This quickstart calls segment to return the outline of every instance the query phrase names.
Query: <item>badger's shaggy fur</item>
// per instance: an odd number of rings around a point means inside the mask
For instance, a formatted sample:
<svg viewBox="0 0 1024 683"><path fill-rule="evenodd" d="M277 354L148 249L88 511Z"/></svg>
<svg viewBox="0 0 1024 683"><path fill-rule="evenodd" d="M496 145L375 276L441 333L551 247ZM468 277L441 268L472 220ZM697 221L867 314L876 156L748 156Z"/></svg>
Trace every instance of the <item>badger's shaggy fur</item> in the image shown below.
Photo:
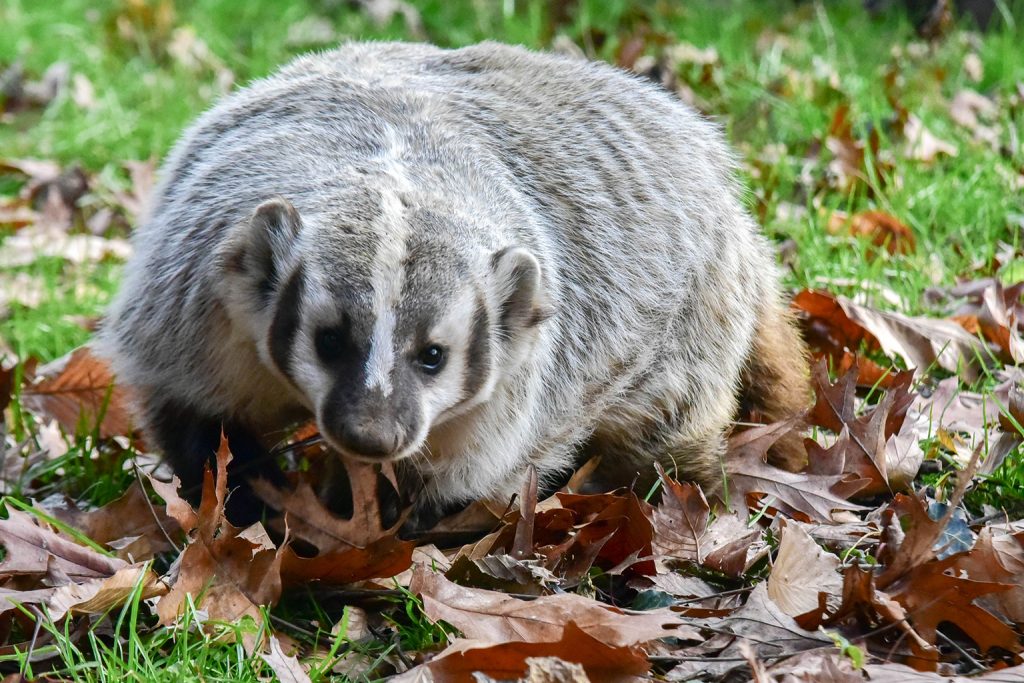
<svg viewBox="0 0 1024 683"><path fill-rule="evenodd" d="M122 289L101 330L101 347L140 397L140 420L187 484L195 484L224 424L240 459L255 457L291 423L312 415L333 447L356 458L396 460L422 480L420 502L440 503L511 494L531 463L544 478L565 471L582 450L601 453L608 482L626 484L658 460L711 487L720 481L723 438L743 397L770 420L801 410L809 399L804 347L781 302L772 249L742 206L733 160L718 127L659 88L610 67L489 43L452 51L417 44L354 44L297 61L223 100L187 131L164 166L150 215L134 236L135 250ZM800 458L797 447L779 458Z"/></svg>

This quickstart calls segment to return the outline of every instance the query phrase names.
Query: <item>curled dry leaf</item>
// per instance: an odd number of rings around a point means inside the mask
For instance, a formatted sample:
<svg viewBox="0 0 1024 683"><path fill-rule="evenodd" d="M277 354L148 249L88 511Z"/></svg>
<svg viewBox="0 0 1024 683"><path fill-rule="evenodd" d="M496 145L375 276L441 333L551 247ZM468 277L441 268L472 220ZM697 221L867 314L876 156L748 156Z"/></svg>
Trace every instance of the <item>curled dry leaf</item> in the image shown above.
<svg viewBox="0 0 1024 683"><path fill-rule="evenodd" d="M77 543L49 528L33 515L8 506L8 518L0 520L0 541L6 554L0 565L0 576L8 585L29 586L35 581L46 581L50 587L25 590L6 588L0 589L0 613L7 612L19 604L45 604L51 619L58 620L68 613L97 614L124 603L137 591L144 599L164 594L166 588L146 564L129 564L123 560L105 555Z"/></svg>
<svg viewBox="0 0 1024 683"><path fill-rule="evenodd" d="M746 515L730 514L718 514L700 540L700 544L704 552L703 566L733 577L740 577L758 560L768 552L768 546L761 540L761 529L747 524Z"/></svg>
<svg viewBox="0 0 1024 683"><path fill-rule="evenodd" d="M101 579L93 579L78 583L69 583L56 589L47 602L49 616L55 621L69 613L84 614L101 614L112 608L125 603L130 598L137 593L141 601L166 594L168 587L146 564L137 564L117 570L112 576Z"/></svg>
<svg viewBox="0 0 1024 683"><path fill-rule="evenodd" d="M299 662L295 655L285 655L280 641L277 636L271 636L269 640L269 652L261 653L260 657L270 666L280 683L310 683L311 679L306 671Z"/></svg>
<svg viewBox="0 0 1024 683"><path fill-rule="evenodd" d="M1000 410L998 402L993 395L985 395L960 389L960 383L956 377L949 377L938 382L930 391L917 394L908 413L908 421L920 424L923 429L919 434L919 438L924 438L942 428L952 432L963 433L969 435L971 443L976 443L983 439L990 429L995 427L999 422Z"/></svg>
<svg viewBox="0 0 1024 683"><path fill-rule="evenodd" d="M767 585L768 596L787 615L797 618L805 614L818 611L827 613L836 609L842 588L842 576L837 572L841 562L834 554L824 551L810 536L800 523L782 520L780 546Z"/></svg>
<svg viewBox="0 0 1024 683"><path fill-rule="evenodd" d="M633 490L619 490L614 492L590 495L576 494L561 491L537 505L532 534L535 554L542 559L545 567L566 581L577 581L596 565L608 572L631 577L656 574L652 545L653 533L650 520L650 505L637 497ZM478 542L467 545L458 553L477 560L488 554L511 552L520 526L521 512L517 509L505 515L504 526Z"/></svg>
<svg viewBox="0 0 1024 683"><path fill-rule="evenodd" d="M1024 323L1024 309L1020 302L1024 289L1024 283L1005 288L999 280L995 280L982 291L976 314L978 330L990 341L997 345L1002 354L1004 361L1013 364L1024 362L1024 339L1021 335L1021 323Z"/></svg>
<svg viewBox="0 0 1024 683"><path fill-rule="evenodd" d="M358 4L378 27L388 26L396 16L401 16L405 24L406 30L413 36L421 39L425 35L421 17L418 10L411 4L403 0L358 0Z"/></svg>
<svg viewBox="0 0 1024 683"><path fill-rule="evenodd" d="M877 134L873 134L867 144L855 138L848 105L840 104L834 113L825 141L825 146L834 157L828 164L828 174L832 185L845 192L850 190L859 183L867 181L867 172L865 166L866 150L870 147L873 156L877 157L878 145Z"/></svg>
<svg viewBox="0 0 1024 683"><path fill-rule="evenodd" d="M815 389L816 401L810 415L811 423L838 433L838 440L827 450L813 444L809 449L810 471L824 474L845 473L852 476L849 487L858 482L857 496L870 496L909 485L919 469L922 454L911 434L915 425L906 423L906 415L913 401L910 385L914 375L908 372L895 374L883 399L860 415L856 413L855 387L858 368L852 368L834 383L830 382L824 361L820 361L812 366L812 383Z"/></svg>
<svg viewBox="0 0 1024 683"><path fill-rule="evenodd" d="M43 257L58 258L75 264L96 263L108 258L112 258L120 261L127 260L133 251L128 240L80 234L68 235L51 230L31 230L25 229L5 240L0 250L0 267L9 268L19 267L28 265Z"/></svg>
<svg viewBox="0 0 1024 683"><path fill-rule="evenodd" d="M70 500L65 506L47 509L48 513L65 523L77 529L96 543L116 548L117 555L123 559L138 561L151 559L157 553L172 549L171 542L167 539L181 533L177 521L168 516L164 507L150 502L140 483L136 482L118 499L100 508L93 510L81 510Z"/></svg>
<svg viewBox="0 0 1024 683"><path fill-rule="evenodd" d="M950 105L950 116L959 125L971 132L976 140L994 146L999 145L1000 135L999 130L993 126L982 124L981 119L990 120L997 115L997 107L993 101L973 90L962 90L955 95Z"/></svg>
<svg viewBox="0 0 1024 683"><path fill-rule="evenodd" d="M556 496L563 511L571 512L576 529L566 543L541 551L553 565L553 571L564 576L578 578L582 576L595 564L610 572L622 573L628 576L655 574L652 544L653 532L649 519L649 505L637 497L631 489L610 494L586 495L558 492ZM537 526L545 521L539 513ZM553 519L558 520L558 512L552 510Z"/></svg>
<svg viewBox="0 0 1024 683"><path fill-rule="evenodd" d="M109 577L129 565L125 561L105 555L75 542L59 534L40 522L37 516L9 507L7 519L0 519L0 543L6 551L3 559L0 563L0 579L21 575L42 576L50 572L56 572L74 581Z"/></svg>
<svg viewBox="0 0 1024 683"><path fill-rule="evenodd" d="M951 675L941 675L933 672L919 671L903 664L892 662L865 665L864 670L872 683L975 683L980 680L989 683L1018 683L1024 679L1024 665L992 670L976 675L967 676Z"/></svg>
<svg viewBox="0 0 1024 683"><path fill-rule="evenodd" d="M812 341L826 339L826 351L843 350L856 351L862 341L867 342L870 347L881 348L887 355L901 357L909 368L923 370L935 364L952 372L960 371L968 381L974 381L978 377L977 363L990 355L983 342L953 321L913 316L878 310L854 302L844 297L818 291L804 290L794 298L793 305L802 312L806 325L812 329Z"/></svg>
<svg viewBox="0 0 1024 683"><path fill-rule="evenodd" d="M1009 590L997 592L979 599L978 604L1012 623L1024 623L1024 523L1019 522L1012 525L986 526L979 534L973 548L966 552L956 555L955 570L963 576L977 581L996 582L1012 586Z"/></svg>
<svg viewBox="0 0 1024 683"><path fill-rule="evenodd" d="M476 587L518 594L539 595L550 592L549 586L557 584L559 578L536 561L518 559L509 555L489 555L478 559L471 559L466 556L459 557L446 572L446 576L461 585Z"/></svg>
<svg viewBox="0 0 1024 683"><path fill-rule="evenodd" d="M0 589L0 615L22 605L37 604L45 607L47 615L56 623L69 614L100 614L125 603L137 594L140 600L161 596L167 592L167 586L147 565L137 564L122 568L109 577L67 582L60 586L27 590Z"/></svg>
<svg viewBox="0 0 1024 683"><path fill-rule="evenodd" d="M785 659L767 667L768 682L781 681L785 683L863 683L864 679L860 671L855 668L849 657L828 649L807 651Z"/></svg>
<svg viewBox="0 0 1024 683"><path fill-rule="evenodd" d="M959 557L954 556L943 560L937 560L917 566L899 581L888 588L887 592L904 607L915 630L929 645L935 646L939 624L943 622L955 623L984 653L995 648L1009 652L1020 652L1019 638L1012 628L976 603L977 598L1012 590L1014 585L996 582L972 580L955 571ZM912 641L911 645L917 657L924 661L938 661L935 648L921 649Z"/></svg>
<svg viewBox="0 0 1024 683"><path fill-rule="evenodd" d="M877 588L874 573L869 570L865 570L856 565L851 565L844 570L842 599L838 610L826 620L826 625L839 624L852 616L865 621L867 626L872 629L877 622L897 629L920 651L928 651L933 647L917 633L909 622L907 613L903 606L887 594Z"/></svg>
<svg viewBox="0 0 1024 683"><path fill-rule="evenodd" d="M0 83L2 87L0 102L0 112L9 111L17 111L35 108L44 108L66 89L71 70L68 62L58 61L49 66L39 81L26 78L22 64L18 61L0 75Z"/></svg>
<svg viewBox="0 0 1024 683"><path fill-rule="evenodd" d="M127 161L123 164L129 173L130 185L128 190L120 190L115 193L115 198L120 205L127 213L130 221L134 223L140 220L146 213L151 195L156 182L156 165L155 158L143 161Z"/></svg>
<svg viewBox="0 0 1024 683"><path fill-rule="evenodd" d="M106 362L95 355L89 346L85 345L42 367L28 379L22 390L22 405L36 416L55 419L67 433L74 434L80 426L90 429L97 428L102 438L132 434L132 419L129 411L130 397L125 388L114 385L114 379Z"/></svg>

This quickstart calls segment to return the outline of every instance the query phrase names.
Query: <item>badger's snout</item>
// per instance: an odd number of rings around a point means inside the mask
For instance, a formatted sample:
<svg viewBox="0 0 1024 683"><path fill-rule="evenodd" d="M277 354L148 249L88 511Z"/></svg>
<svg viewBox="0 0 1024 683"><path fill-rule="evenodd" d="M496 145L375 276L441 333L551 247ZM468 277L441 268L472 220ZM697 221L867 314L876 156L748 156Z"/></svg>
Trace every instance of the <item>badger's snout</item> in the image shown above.
<svg viewBox="0 0 1024 683"><path fill-rule="evenodd" d="M372 459L388 459L399 453L404 445L404 430L392 421L371 418L355 421L342 418L328 430L330 441L335 442L336 446L345 453L353 456Z"/></svg>
<svg viewBox="0 0 1024 683"><path fill-rule="evenodd" d="M400 458L407 454L419 429L417 413L407 401L393 395L385 396L375 389L358 396L349 391L341 390L333 391L321 409L319 419L321 432L329 443L343 454L356 458L378 461Z"/></svg>

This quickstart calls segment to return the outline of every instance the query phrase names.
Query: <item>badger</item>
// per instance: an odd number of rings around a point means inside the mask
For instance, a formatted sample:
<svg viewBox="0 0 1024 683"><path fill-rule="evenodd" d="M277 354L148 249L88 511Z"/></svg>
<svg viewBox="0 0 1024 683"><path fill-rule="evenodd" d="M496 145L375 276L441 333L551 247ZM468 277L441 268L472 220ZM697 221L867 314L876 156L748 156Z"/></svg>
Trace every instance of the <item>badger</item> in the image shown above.
<svg viewBox="0 0 1024 683"><path fill-rule="evenodd" d="M745 208L735 163L718 126L652 83L603 64L490 43L449 50L422 44L355 43L305 57L223 99L188 129L164 163L149 214L133 236L134 253L99 334L98 347L137 398L138 418L149 443L162 452L187 488L197 485L224 429L235 455L232 484L244 489L245 475L274 476L266 450L293 424L313 418L328 446L345 458L396 463L423 510L482 498L509 499L532 465L542 482L556 480L584 454L601 455L597 481L615 487L652 473L655 461L713 490L722 481L724 440L742 404L769 421L804 410L810 396L804 345L782 299L773 249ZM791 467L805 456L796 442L777 446L773 460Z"/></svg>

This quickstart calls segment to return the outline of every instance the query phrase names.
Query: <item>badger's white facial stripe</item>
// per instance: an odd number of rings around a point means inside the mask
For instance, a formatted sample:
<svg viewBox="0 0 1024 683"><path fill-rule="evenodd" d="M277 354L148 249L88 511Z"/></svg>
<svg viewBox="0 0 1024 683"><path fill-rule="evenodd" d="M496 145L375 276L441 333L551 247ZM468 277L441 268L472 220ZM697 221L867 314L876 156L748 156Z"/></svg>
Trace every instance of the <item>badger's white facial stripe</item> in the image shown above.
<svg viewBox="0 0 1024 683"><path fill-rule="evenodd" d="M392 393L391 375L394 365L395 356L394 345L395 313L391 310L380 310L375 299L375 310L378 311L371 338L370 352L366 364L366 385L368 389L379 388L385 397Z"/></svg>
<svg viewBox="0 0 1024 683"><path fill-rule="evenodd" d="M388 174L395 182L397 190L382 190L381 213L376 222L375 232L380 238L371 273L372 305L375 319L365 371L367 389L378 388L386 398L392 391L391 377L395 362L396 353L394 335L396 320L395 309L400 302L405 280L404 262L408 254L408 230L405 218L405 207L397 193L408 190L409 182L398 164L389 164Z"/></svg>

